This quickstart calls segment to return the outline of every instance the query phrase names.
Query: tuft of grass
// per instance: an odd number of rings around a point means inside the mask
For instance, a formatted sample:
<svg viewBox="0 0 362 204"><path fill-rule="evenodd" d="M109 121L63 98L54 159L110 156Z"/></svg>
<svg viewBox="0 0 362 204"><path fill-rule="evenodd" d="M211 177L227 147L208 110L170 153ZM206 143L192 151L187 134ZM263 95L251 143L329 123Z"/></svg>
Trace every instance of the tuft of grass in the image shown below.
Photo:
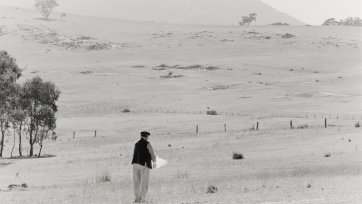
<svg viewBox="0 0 362 204"><path fill-rule="evenodd" d="M243 154L234 152L233 154L233 158L232 156L233 160L240 160L244 159L244 158Z"/></svg>
<svg viewBox="0 0 362 204"><path fill-rule="evenodd" d="M296 128L300 129L305 129L309 127L308 125L304 124L305 125L301 125Z"/></svg>
<svg viewBox="0 0 362 204"><path fill-rule="evenodd" d="M207 187L207 189L206 193L217 193L218 192L218 188L216 186L210 185Z"/></svg>
<svg viewBox="0 0 362 204"><path fill-rule="evenodd" d="M104 183L109 182L111 181L111 177L108 171L104 171L106 172L103 172L103 174L97 177L96 180L97 183Z"/></svg>

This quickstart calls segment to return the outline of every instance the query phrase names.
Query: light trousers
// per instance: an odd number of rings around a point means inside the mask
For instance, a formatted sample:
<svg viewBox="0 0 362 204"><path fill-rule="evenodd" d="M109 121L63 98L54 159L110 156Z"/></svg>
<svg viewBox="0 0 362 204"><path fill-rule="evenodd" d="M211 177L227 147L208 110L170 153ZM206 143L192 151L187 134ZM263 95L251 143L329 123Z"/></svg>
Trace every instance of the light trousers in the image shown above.
<svg viewBox="0 0 362 204"><path fill-rule="evenodd" d="M149 180L150 174L150 170L148 167L137 164L133 164L133 174L134 192L136 200L145 200L146 195L148 190Z"/></svg>

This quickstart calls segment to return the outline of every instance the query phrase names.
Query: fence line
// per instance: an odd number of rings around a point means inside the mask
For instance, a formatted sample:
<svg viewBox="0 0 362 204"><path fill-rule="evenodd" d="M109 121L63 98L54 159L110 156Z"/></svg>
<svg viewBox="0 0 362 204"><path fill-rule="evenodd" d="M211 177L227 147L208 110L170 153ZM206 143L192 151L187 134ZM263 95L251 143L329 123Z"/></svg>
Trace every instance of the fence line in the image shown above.
<svg viewBox="0 0 362 204"><path fill-rule="evenodd" d="M258 117L287 118L298 118L323 119L348 120L362 120L362 114L349 114L327 113L314 113L310 112L304 113L286 113L276 114L256 115L244 113L227 111L217 111L216 114L207 111L211 110L202 111L198 110L192 110L169 108L150 108L152 107L137 109L126 109L120 106L107 107L103 106L96 106L86 105L82 106L78 105L76 106L60 107L59 109L61 114L67 115L72 114L88 114L111 113L149 113L172 114L179 114L202 115L218 115L232 117Z"/></svg>

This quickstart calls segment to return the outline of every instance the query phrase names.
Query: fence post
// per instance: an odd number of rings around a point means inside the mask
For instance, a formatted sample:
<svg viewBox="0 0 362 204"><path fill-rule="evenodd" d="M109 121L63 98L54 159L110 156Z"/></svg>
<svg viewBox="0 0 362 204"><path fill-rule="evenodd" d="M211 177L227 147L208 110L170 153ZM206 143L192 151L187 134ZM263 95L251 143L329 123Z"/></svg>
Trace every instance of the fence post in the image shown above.
<svg viewBox="0 0 362 204"><path fill-rule="evenodd" d="M96 139L97 135L97 130L95 130L94 138L95 137Z"/></svg>
<svg viewBox="0 0 362 204"><path fill-rule="evenodd" d="M325 128L327 128L327 119L326 117L324 123L325 121Z"/></svg>
<svg viewBox="0 0 362 204"><path fill-rule="evenodd" d="M291 119L290 122L290 129L293 129L293 123Z"/></svg>
<svg viewBox="0 0 362 204"><path fill-rule="evenodd" d="M199 130L199 126L197 124L196 129L196 134L198 134Z"/></svg>
<svg viewBox="0 0 362 204"><path fill-rule="evenodd" d="M224 126L224 131L227 132L227 127L225 123Z"/></svg>
<svg viewBox="0 0 362 204"><path fill-rule="evenodd" d="M73 133L73 139L75 139L75 130Z"/></svg>
<svg viewBox="0 0 362 204"><path fill-rule="evenodd" d="M257 122L256 129L257 130L259 130L259 122Z"/></svg>

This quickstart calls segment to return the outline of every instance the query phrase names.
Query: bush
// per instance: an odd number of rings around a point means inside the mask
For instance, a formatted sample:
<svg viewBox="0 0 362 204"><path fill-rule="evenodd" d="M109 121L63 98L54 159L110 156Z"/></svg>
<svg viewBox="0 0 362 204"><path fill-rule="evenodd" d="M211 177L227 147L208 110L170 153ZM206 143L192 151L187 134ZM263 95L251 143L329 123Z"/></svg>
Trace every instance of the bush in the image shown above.
<svg viewBox="0 0 362 204"><path fill-rule="evenodd" d="M323 156L325 157L331 157L331 153L328 153Z"/></svg>
<svg viewBox="0 0 362 204"><path fill-rule="evenodd" d="M358 121L355 125L355 128L360 128L360 123Z"/></svg>
<svg viewBox="0 0 362 204"><path fill-rule="evenodd" d="M210 185L209 185L207 189L207 192L205 193L217 193L218 190L216 186Z"/></svg>
<svg viewBox="0 0 362 204"><path fill-rule="evenodd" d="M131 112L130 109L124 109L120 112L125 113L127 113Z"/></svg>
<svg viewBox="0 0 362 204"><path fill-rule="evenodd" d="M244 159L244 156L240 153L235 153L234 151L233 156L233 160L240 160Z"/></svg>
<svg viewBox="0 0 362 204"><path fill-rule="evenodd" d="M215 110L208 110L207 113L207 115L218 115L217 111Z"/></svg>

